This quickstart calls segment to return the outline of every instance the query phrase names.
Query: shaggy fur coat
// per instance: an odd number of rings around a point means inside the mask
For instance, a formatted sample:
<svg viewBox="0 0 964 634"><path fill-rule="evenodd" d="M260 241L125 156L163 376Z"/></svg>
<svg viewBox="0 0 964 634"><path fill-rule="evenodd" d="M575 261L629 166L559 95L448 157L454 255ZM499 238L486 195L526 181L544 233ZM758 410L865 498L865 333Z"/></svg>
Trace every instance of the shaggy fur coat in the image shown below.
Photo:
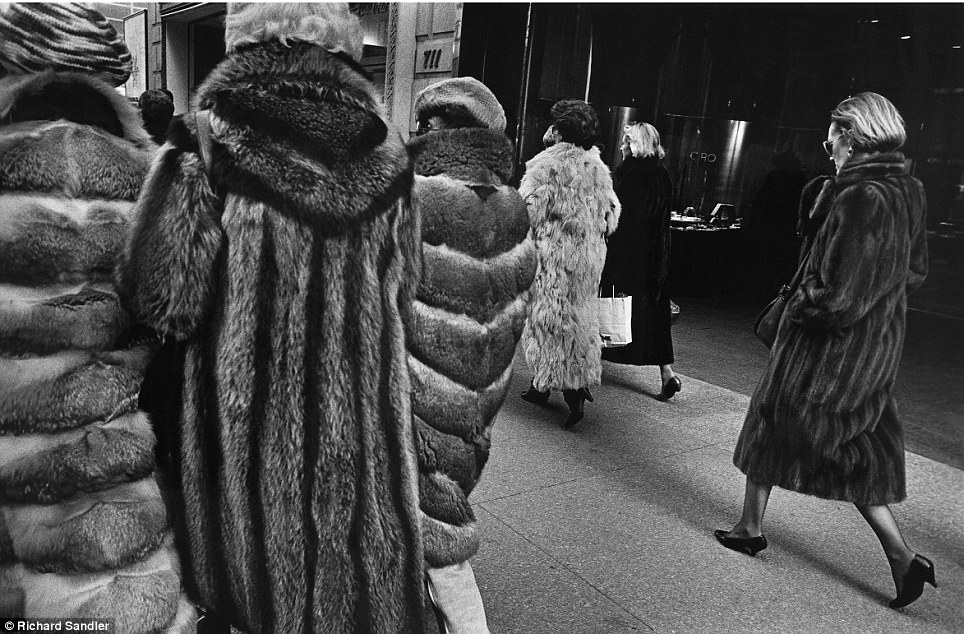
<svg viewBox="0 0 964 634"><path fill-rule="evenodd" d="M491 427L511 384L512 362L525 320L528 292L536 269L535 248L530 237L525 203L509 182L513 172L511 142L501 133L479 128L441 130L414 139L409 145L415 162L415 197L421 225L424 268L413 309L408 340L419 473L425 557L429 566L440 567L465 561L477 552L479 541L474 514L467 500L489 456Z"/></svg>
<svg viewBox="0 0 964 634"><path fill-rule="evenodd" d="M121 274L124 296L138 320L166 336L186 341L177 479L183 494L182 530L185 578L201 605L226 617L237 629L262 633L421 632L423 555L418 517L417 477L402 310L412 301L419 254L418 225L410 207L413 171L401 137L386 125L380 97L354 64L312 45L269 43L240 48L217 67L199 90L196 108L211 110L214 130L210 179L200 158L193 118L175 125L147 180Z"/></svg>
<svg viewBox="0 0 964 634"><path fill-rule="evenodd" d="M533 384L538 391L573 389L598 385L601 379L600 335L595 302L606 255L606 237L616 229L621 209L608 168L601 159L598 148L585 149L563 141L543 151L528 162L519 190L527 204L530 223L537 249L538 266L522 342L527 362L533 374Z"/></svg>
<svg viewBox="0 0 964 634"><path fill-rule="evenodd" d="M111 276L130 226L131 209L156 148L141 128L139 114L111 87L81 74L48 73L0 79L0 615L10 617L93 617L114 619L118 632L194 631L193 607L180 598L180 574L165 506L155 471L155 435L144 412L138 410L138 393L152 345L132 337L130 318L123 308Z"/></svg>
<svg viewBox="0 0 964 634"><path fill-rule="evenodd" d="M923 282L927 269L926 227L925 222L926 201L922 184L905 172L903 155L897 152L848 162L835 177L815 182L804 194L804 200L815 200L807 219L812 248L801 286L788 302L767 367L753 395L733 461L751 480L821 497L877 506L905 499L904 444L893 391L904 338L907 295Z"/></svg>
<svg viewBox="0 0 964 634"><path fill-rule="evenodd" d="M603 270L601 284L604 293L623 293L632 297L632 341L626 346L602 349L602 358L607 361L637 365L661 365L674 363L671 329L670 299L665 283L670 273L671 231L670 221L673 186L670 175L655 156L641 158L629 156L615 169L614 188L622 206L618 228L609 239L605 266Z"/></svg>

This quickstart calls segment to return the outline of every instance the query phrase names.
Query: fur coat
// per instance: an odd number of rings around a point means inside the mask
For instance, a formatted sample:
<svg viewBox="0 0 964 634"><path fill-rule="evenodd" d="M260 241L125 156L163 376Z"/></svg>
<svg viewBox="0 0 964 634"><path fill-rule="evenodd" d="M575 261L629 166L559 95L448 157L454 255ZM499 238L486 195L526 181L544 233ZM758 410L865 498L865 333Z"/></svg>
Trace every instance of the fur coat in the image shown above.
<svg viewBox="0 0 964 634"><path fill-rule="evenodd" d="M467 499L479 478L489 455L491 426L511 383L513 357L524 325L529 287L536 271L535 248L530 237L525 203L509 182L512 175L512 143L501 133L479 128L443 130L415 138L409 145L415 162L415 197L421 225L424 268L413 309L408 342L413 395L414 420L420 472L420 498L426 562L435 568L463 562L476 553L479 543L474 514Z"/></svg>
<svg viewBox="0 0 964 634"><path fill-rule="evenodd" d="M130 226L131 209L156 148L142 129L138 113L111 87L85 75L49 72L0 80L0 615L8 617L93 617L114 619L118 632L194 631L194 609L180 597L180 573L167 514L155 470L155 435L144 412L138 409L138 392L152 345L132 336L131 322L111 278Z"/></svg>
<svg viewBox="0 0 964 634"><path fill-rule="evenodd" d="M767 367L753 395L733 461L751 480L821 497L877 506L905 499L904 444L893 392L904 338L907 295L923 282L927 269L925 197L921 182L906 174L903 155L897 152L848 162L835 177L815 182L804 194L804 200L814 200L814 189L820 188L808 217L811 251L801 286L788 302Z"/></svg>
<svg viewBox="0 0 964 634"><path fill-rule="evenodd" d="M663 365L673 363L674 359L671 331L670 299L665 284L669 274L671 243L670 215L673 186L670 175L655 155L643 158L629 156L615 169L614 188L622 205L619 226L609 240L605 266L602 275L601 285L604 293L623 293L632 297L632 341L626 346L602 349L602 359L612 362L639 365Z"/></svg>
<svg viewBox="0 0 964 634"><path fill-rule="evenodd" d="M421 632L423 555L419 530L417 478L402 312L413 297L419 246L418 225L410 207L413 170L399 133L388 127L378 93L352 62L305 43L269 43L240 48L219 65L200 88L195 107L212 111L213 143L210 179L200 159L193 116L174 124L137 205L135 226L121 273L124 295L137 320L166 336L186 341L176 477L183 494L182 530L185 577L198 602L249 633Z"/></svg>
<svg viewBox="0 0 964 634"><path fill-rule="evenodd" d="M530 223L537 248L538 266L522 342L527 362L533 374L533 384L538 391L598 386L601 379L600 337L595 302L606 255L606 237L616 229L621 208L614 191L609 169L601 159L598 148L585 149L563 141L543 151L528 162L519 190L527 204Z"/></svg>

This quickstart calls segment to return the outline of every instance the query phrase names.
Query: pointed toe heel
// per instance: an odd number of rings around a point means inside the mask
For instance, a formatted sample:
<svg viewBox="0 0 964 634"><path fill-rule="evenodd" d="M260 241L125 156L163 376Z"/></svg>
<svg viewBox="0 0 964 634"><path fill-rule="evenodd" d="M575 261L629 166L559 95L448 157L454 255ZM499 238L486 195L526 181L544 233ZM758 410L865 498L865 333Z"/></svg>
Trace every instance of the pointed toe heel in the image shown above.
<svg viewBox="0 0 964 634"><path fill-rule="evenodd" d="M767 548L768 544L764 535L750 538L739 538L726 536L728 531L722 530L715 530L714 535L721 545L727 548L747 555L753 557L759 552Z"/></svg>
<svg viewBox="0 0 964 634"><path fill-rule="evenodd" d="M902 587L897 597L889 602L889 607L896 609L905 607L915 601L923 594L924 584L928 583L937 588L934 564L927 558L922 555L916 554L903 578Z"/></svg>

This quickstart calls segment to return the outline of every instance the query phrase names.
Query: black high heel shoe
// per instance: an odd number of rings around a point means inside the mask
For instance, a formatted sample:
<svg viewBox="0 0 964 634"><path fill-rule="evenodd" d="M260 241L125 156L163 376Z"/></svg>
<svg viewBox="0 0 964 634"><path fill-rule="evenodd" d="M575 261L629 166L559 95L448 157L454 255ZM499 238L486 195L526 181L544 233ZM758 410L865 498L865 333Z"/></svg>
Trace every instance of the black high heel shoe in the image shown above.
<svg viewBox="0 0 964 634"><path fill-rule="evenodd" d="M593 402L593 397L587 388L580 388L576 390L563 390L564 399L570 410L570 413L564 425L565 430L570 428L584 418L584 401Z"/></svg>
<svg viewBox="0 0 964 634"><path fill-rule="evenodd" d="M925 582L937 588L934 565L928 558L916 553L903 580L902 587L896 598L889 602L889 608L902 608L914 602L922 595Z"/></svg>
<svg viewBox="0 0 964 634"><path fill-rule="evenodd" d="M531 383L529 389L521 394L521 398L526 401L535 404L543 406L546 405L550 395L550 391L542 392L535 389Z"/></svg>
<svg viewBox="0 0 964 634"><path fill-rule="evenodd" d="M714 535L719 542L725 547L735 551L740 552L749 556L754 556L759 552L767 548L768 544L764 535L750 538L743 538L729 537L725 534L729 531L723 530L715 530Z"/></svg>
<svg viewBox="0 0 964 634"><path fill-rule="evenodd" d="M676 393L680 392L682 388L682 381L676 376L671 378L663 385L662 390L658 397L659 400L664 401L668 400L673 397Z"/></svg>

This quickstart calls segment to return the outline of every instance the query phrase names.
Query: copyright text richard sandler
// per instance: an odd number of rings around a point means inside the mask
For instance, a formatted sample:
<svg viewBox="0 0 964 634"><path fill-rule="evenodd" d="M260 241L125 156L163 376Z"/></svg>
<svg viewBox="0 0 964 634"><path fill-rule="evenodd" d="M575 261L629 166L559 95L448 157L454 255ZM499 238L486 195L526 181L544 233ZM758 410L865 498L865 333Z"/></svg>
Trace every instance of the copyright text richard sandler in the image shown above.
<svg viewBox="0 0 964 634"><path fill-rule="evenodd" d="M116 634L113 619L73 618L0 618L0 634L8 632L94 632L102 634Z"/></svg>

